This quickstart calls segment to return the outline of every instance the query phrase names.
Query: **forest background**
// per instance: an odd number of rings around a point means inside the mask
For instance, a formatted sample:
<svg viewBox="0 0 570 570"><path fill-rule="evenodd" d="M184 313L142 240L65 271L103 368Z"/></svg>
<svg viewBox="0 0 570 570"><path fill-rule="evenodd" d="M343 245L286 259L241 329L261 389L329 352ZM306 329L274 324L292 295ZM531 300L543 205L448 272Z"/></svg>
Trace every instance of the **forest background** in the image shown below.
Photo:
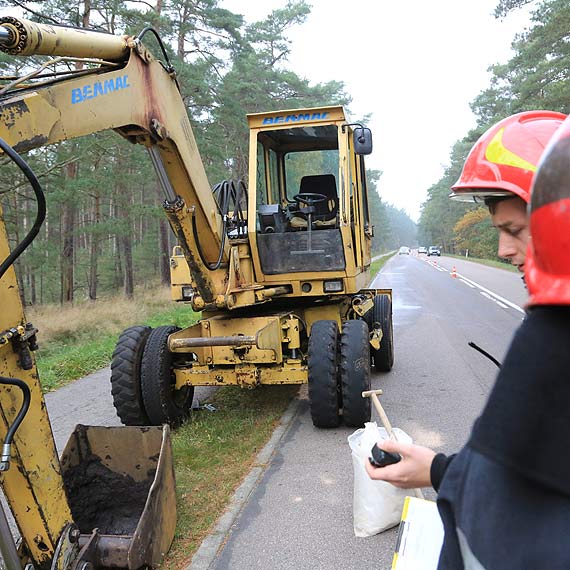
<svg viewBox="0 0 570 570"><path fill-rule="evenodd" d="M15 7L30 20L101 29L116 34L136 34L150 24L159 31L174 65L208 177L212 184L228 178L246 178L248 160L247 113L342 103L350 109L351 100L341 80L313 84L287 67L290 45L287 34L291 27L301 25L311 11L305 0L286 2L263 20L246 25L243 17L220 7L218 0L142 0L126 2L117 0L45 0L41 3L0 0L0 7ZM145 151L110 132L65 142L27 154L27 159L45 187L48 209L47 219L36 241L17 262L20 284L26 304L71 303L76 299L92 299L120 290L132 298L135 285L169 281L169 255L175 242L161 208L162 194ZM439 245L446 253L464 253L467 248L472 256L495 258L496 237L485 208L449 201L449 188L458 177L466 155L477 138L494 122L517 111L544 108L568 113L570 101L570 4L565 0L500 0L494 16L501 18L524 5L532 5L532 25L513 39L513 57L507 63L493 65L491 82L471 104L478 125L453 146L443 177L428 189L417 226L404 211L382 201L382 172L368 170L371 216L375 229L373 250L376 254L405 245ZM0 182L0 199L12 244L20 242L35 218L35 204L29 187L15 168L2 158L3 176ZM28 63L21 59L0 55L1 75L9 76L21 72ZM149 38L148 47L158 55L158 46Z"/></svg>

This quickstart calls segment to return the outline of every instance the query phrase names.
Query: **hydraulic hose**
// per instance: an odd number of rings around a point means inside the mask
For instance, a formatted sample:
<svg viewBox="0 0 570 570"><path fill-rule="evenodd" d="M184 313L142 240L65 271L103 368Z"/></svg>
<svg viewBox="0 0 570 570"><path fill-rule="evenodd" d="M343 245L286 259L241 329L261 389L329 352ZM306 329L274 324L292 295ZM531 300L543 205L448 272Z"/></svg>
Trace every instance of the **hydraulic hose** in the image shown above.
<svg viewBox="0 0 570 570"><path fill-rule="evenodd" d="M227 215L223 216L223 221L221 241L218 257L217 261L213 263L208 262L205 258L199 240L195 213L192 213L192 229L195 242L197 247L198 253L202 262L208 269L213 271L218 269L221 265L221 263L223 256L225 242L227 223Z"/></svg>
<svg viewBox="0 0 570 570"><path fill-rule="evenodd" d="M23 392L23 401L22 406L15 419L9 428L5 439L3 445L0 463L0 471L7 471L10 465L11 447L15 433L23 420L29 408L31 397L31 393L29 388L26 383L21 380L13 378L9 378L0 376L0 384L7 385L12 385L17 387Z"/></svg>
<svg viewBox="0 0 570 570"><path fill-rule="evenodd" d="M237 181L231 180L226 180L215 185L212 190L217 202L218 209L223 221L221 242L217 260L213 263L208 262L205 258L199 240L198 232L195 215L192 216L192 229L198 252L200 258L206 267L211 270L217 270L221 265L223 255L226 236L228 232L228 226L232 230L237 230L237 237L241 237L246 225L246 220L242 208L243 199L247 204L247 190L244 182L241 179ZM233 214L231 220L229 218L229 211L233 204Z"/></svg>
<svg viewBox="0 0 570 570"><path fill-rule="evenodd" d="M29 166L22 158L10 145L0 138L0 147L4 152L20 169L29 181L34 191L38 204L38 208L35 221L29 232L0 265L0 278L31 243L37 235L46 216L46 203L45 196L38 179ZM9 428L3 444L0 460L0 471L7 471L10 466L11 445L15 434L26 414L29 408L31 397L30 389L22 380L0 376L0 384L16 386L23 392L23 404L15 419Z"/></svg>
<svg viewBox="0 0 570 570"><path fill-rule="evenodd" d="M37 200L38 208L35 221L31 229L25 237L14 249L0 265L0 279L7 270L30 244L37 235L45 219L46 213L46 202L44 194L38 179L29 166L22 158L10 145L0 138L0 148L20 169L29 181L34 191Z"/></svg>

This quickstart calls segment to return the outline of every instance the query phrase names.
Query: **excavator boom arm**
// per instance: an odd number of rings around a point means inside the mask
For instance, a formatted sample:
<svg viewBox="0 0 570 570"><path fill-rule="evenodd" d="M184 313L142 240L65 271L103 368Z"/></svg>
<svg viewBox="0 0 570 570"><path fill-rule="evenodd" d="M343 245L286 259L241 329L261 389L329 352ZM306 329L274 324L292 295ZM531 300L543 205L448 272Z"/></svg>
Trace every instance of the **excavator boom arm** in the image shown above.
<svg viewBox="0 0 570 570"><path fill-rule="evenodd" d="M24 43L20 34L21 54L53 53L68 57L99 57L105 54L116 60L114 64L103 65L92 74L69 78L38 87L26 87L0 95L0 136L19 152L108 129L114 129L130 141L142 144L148 148L168 203L167 214L180 243L199 292L206 303L211 303L222 289L223 276L216 276L204 261L217 259L222 246L221 219L211 191L182 98L173 73L169 73L137 39L116 37L111 35L19 21L23 29L31 28ZM0 19L0 30L16 29L15 18ZM193 222L199 230L202 256L192 230ZM6 40L4 50L15 51ZM110 43L107 52L103 49L106 40Z"/></svg>

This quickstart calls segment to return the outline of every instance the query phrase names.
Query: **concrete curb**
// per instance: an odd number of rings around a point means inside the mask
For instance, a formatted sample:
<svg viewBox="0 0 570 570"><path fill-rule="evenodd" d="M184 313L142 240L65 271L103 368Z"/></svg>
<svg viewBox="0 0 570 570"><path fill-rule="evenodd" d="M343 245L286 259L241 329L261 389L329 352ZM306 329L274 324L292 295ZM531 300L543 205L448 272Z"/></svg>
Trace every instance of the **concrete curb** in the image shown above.
<svg viewBox="0 0 570 570"><path fill-rule="evenodd" d="M274 431L269 441L258 454L253 467L235 492L226 510L217 523L211 534L204 539L189 564L184 570L208 570L211 566L221 548L225 543L228 533L271 461L278 444L291 425L299 409L300 399L296 396L291 402L282 416L279 424Z"/></svg>

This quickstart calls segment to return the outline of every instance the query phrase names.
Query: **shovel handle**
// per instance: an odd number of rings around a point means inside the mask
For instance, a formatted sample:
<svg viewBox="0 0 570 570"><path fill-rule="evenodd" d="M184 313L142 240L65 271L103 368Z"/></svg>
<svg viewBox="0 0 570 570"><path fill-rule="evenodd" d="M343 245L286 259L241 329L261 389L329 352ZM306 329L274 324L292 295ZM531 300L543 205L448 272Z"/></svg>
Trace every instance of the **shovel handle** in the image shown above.
<svg viewBox="0 0 570 570"><path fill-rule="evenodd" d="M382 393L380 390L376 391L363 392L363 397L370 397L378 414L383 425L390 439L398 441L396 434L394 433L390 422L381 404L377 395L377 392ZM414 491L415 496L420 499L424 499L424 496L422 492L419 488L415 488Z"/></svg>
<svg viewBox="0 0 570 570"><path fill-rule="evenodd" d="M390 439L397 441L397 438L393 431L391 424L379 400L378 396L373 392L370 397L371 397L372 401L379 416L382 424L386 430Z"/></svg>

